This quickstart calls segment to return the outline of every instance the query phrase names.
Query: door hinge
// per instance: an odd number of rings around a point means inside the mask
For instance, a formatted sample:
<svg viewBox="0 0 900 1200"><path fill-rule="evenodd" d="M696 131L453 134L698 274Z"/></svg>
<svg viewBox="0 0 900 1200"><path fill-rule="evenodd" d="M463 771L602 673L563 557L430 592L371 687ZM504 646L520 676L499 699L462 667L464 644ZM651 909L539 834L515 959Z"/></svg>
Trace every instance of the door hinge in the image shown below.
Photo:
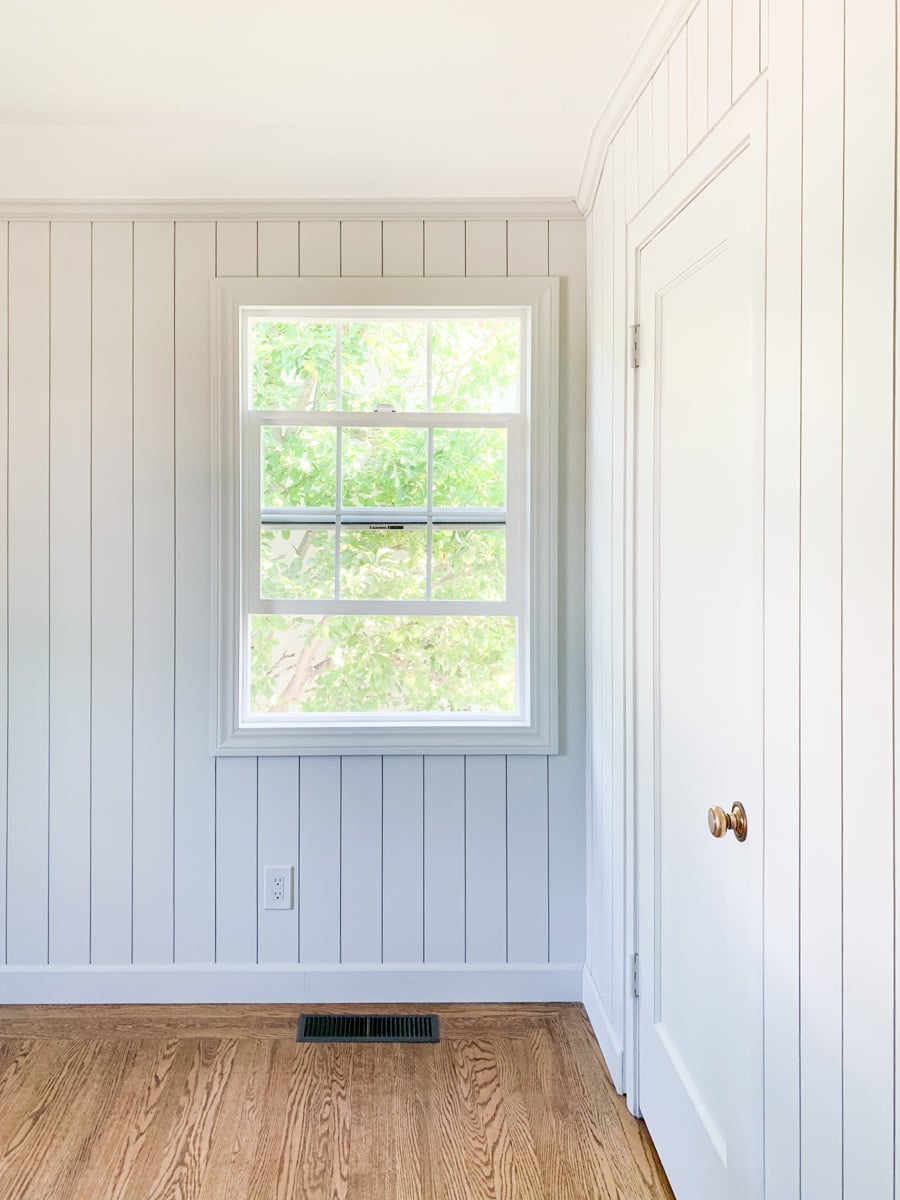
<svg viewBox="0 0 900 1200"><path fill-rule="evenodd" d="M630 327L631 367L636 369L639 365L640 333L640 326L636 324Z"/></svg>
<svg viewBox="0 0 900 1200"><path fill-rule="evenodd" d="M639 957L636 953L632 958L632 969L631 982L632 994L634 998L639 998L640 993L639 988Z"/></svg>

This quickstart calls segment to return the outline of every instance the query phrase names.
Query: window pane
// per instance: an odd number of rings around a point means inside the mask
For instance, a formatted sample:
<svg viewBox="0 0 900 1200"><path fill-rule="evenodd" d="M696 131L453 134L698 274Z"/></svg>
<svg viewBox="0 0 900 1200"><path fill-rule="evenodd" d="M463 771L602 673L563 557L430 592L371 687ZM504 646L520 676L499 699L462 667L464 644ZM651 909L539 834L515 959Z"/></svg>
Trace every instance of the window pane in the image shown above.
<svg viewBox="0 0 900 1200"><path fill-rule="evenodd" d="M504 529L446 529L434 528L432 536L432 597L436 600L470 600L503 601L506 597L506 534Z"/></svg>
<svg viewBox="0 0 900 1200"><path fill-rule="evenodd" d="M262 507L319 507L334 508L336 504L336 430L332 428L288 426L262 426L261 433Z"/></svg>
<svg viewBox="0 0 900 1200"><path fill-rule="evenodd" d="M294 320L254 319L250 323L250 343L252 394L250 407L257 410L326 410L336 408L336 324L328 323Z"/></svg>
<svg viewBox="0 0 900 1200"><path fill-rule="evenodd" d="M383 599L424 600L426 596L426 570L427 536L425 529L375 530L343 527L341 531L341 599Z"/></svg>
<svg viewBox="0 0 900 1200"><path fill-rule="evenodd" d="M257 614L250 617L251 666L249 710L253 713L513 713L515 704L515 617L498 617L292 616Z"/></svg>
<svg viewBox="0 0 900 1200"><path fill-rule="evenodd" d="M379 321L375 322L344 322L341 327L341 396L343 409L353 411L373 411L378 404L391 405L399 411L425 410L427 403L427 371L426 326L424 321L412 322Z"/></svg>
<svg viewBox="0 0 900 1200"><path fill-rule="evenodd" d="M432 326L432 408L437 411L474 412L513 412L519 409L519 352L522 323L514 317L464 320L435 321Z"/></svg>
<svg viewBox="0 0 900 1200"><path fill-rule="evenodd" d="M348 507L363 507L370 506L417 508L426 506L427 488L427 430L411 428L348 428L343 429L342 440L343 447L342 458L343 504Z"/></svg>
<svg viewBox="0 0 900 1200"><path fill-rule="evenodd" d="M333 599L335 588L335 531L331 528L311 530L281 529L262 529L261 534L261 597L265 599Z"/></svg>
<svg viewBox="0 0 900 1200"><path fill-rule="evenodd" d="M434 458L433 473L433 505L437 508L504 508L506 501L507 435L504 429L435 429L433 437Z"/></svg>

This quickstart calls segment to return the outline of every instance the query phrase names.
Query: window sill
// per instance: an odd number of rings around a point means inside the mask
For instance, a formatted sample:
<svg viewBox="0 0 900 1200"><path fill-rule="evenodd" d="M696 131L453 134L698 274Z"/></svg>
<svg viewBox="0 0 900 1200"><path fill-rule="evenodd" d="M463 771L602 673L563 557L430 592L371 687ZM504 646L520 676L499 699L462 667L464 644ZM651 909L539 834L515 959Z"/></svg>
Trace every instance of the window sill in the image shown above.
<svg viewBox="0 0 900 1200"><path fill-rule="evenodd" d="M437 727L424 725L332 725L325 727L243 726L218 739L211 752L217 756L372 755L521 754L558 754L556 729L543 729L512 722L508 724L477 724Z"/></svg>

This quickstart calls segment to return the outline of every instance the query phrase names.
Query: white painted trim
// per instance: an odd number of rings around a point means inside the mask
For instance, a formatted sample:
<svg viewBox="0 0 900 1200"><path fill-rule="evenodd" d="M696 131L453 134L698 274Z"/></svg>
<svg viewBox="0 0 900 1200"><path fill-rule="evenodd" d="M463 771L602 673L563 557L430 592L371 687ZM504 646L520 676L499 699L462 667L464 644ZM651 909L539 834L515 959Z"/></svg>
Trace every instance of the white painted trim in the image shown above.
<svg viewBox="0 0 900 1200"><path fill-rule="evenodd" d="M593 209L606 159L611 143L653 72L681 31L698 0L662 0L593 128L585 154L576 195L576 203L581 213L587 216Z"/></svg>
<svg viewBox="0 0 900 1200"><path fill-rule="evenodd" d="M213 517L211 618L213 667L210 715L212 753L220 755L295 754L558 753L558 550L559 278L547 277L417 278L219 279L211 285L211 400ZM238 371L242 307L272 308L407 308L411 310L496 307L528 309L532 345L528 375L529 494L522 538L528 538L529 572L518 615L529 641L529 674L519 673L528 691L519 704L520 717L491 720L460 718L440 724L398 717L390 722L333 722L330 727L307 723L263 724L242 719L241 647L239 641L244 625L240 591L241 551L241 393Z"/></svg>
<svg viewBox="0 0 900 1200"><path fill-rule="evenodd" d="M626 255L628 323L638 321L640 251L700 193L738 155L749 148L751 153L761 156L760 177L764 181L767 86L765 76L755 82L629 224ZM624 968L624 979L629 979L629 965L638 947L638 851L636 830L635 751L636 688L635 671L636 638L634 537L635 533L636 401L636 370L628 369L626 383L626 415L625 614L625 809ZM623 1083L629 1109L634 1115L640 1115L639 1076L638 1001L626 995L624 1032ZM770 937L775 931L765 929L767 955Z"/></svg>
<svg viewBox="0 0 900 1200"><path fill-rule="evenodd" d="M0 967L0 1004L165 1003L381 1003L577 1002L582 1000L582 970L578 964L526 965L506 964L312 965L246 963L232 965L91 966Z"/></svg>
<svg viewBox="0 0 900 1200"><path fill-rule="evenodd" d="M583 969L582 984L582 1001L599 1046L617 1091L621 1094L624 1090L624 1052L621 1042L614 1029L605 1006L589 969L586 965Z"/></svg>
<svg viewBox="0 0 900 1200"><path fill-rule="evenodd" d="M288 199L277 201L250 198L228 201L212 199L181 200L27 199L0 199L0 219L83 220L87 218L132 220L141 218L161 220L247 220L338 219L342 217L357 219L384 219L410 217L423 219L460 218L542 218L558 220L580 220L582 215L572 197L545 198L397 199Z"/></svg>

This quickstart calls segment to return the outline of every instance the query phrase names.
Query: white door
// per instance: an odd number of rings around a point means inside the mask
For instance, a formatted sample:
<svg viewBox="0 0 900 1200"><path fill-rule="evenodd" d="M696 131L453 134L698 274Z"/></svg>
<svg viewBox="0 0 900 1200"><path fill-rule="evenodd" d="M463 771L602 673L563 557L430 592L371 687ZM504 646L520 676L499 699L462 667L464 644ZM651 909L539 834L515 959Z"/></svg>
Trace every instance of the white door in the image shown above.
<svg viewBox="0 0 900 1200"><path fill-rule="evenodd" d="M639 1105L679 1200L755 1200L762 1196L763 1062L762 829L763 811L763 581L764 397L761 372L763 246L758 234L762 184L749 151L742 152L639 252L637 284L641 350L635 385L635 769L639 975L638 1060ZM715 838L708 823L708 810L717 806L729 815L737 802L748 818L746 841L730 830Z"/></svg>

